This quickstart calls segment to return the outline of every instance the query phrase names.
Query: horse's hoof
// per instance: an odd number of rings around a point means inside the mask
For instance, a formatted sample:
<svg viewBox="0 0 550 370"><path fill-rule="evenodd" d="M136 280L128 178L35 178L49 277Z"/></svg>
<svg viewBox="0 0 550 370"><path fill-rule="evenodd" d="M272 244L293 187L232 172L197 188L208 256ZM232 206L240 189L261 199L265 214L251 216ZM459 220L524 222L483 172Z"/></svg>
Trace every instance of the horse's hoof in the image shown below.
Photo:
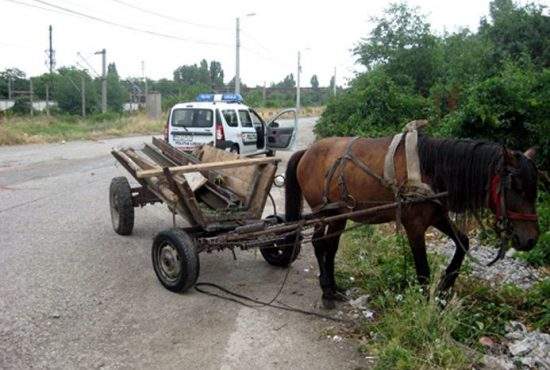
<svg viewBox="0 0 550 370"><path fill-rule="evenodd" d="M341 302L346 302L348 301L348 297L342 292L338 290L336 290L333 294L333 295L332 299Z"/></svg>
<svg viewBox="0 0 550 370"><path fill-rule="evenodd" d="M330 310L336 308L336 305L334 299L322 298L322 300L323 308L326 309Z"/></svg>

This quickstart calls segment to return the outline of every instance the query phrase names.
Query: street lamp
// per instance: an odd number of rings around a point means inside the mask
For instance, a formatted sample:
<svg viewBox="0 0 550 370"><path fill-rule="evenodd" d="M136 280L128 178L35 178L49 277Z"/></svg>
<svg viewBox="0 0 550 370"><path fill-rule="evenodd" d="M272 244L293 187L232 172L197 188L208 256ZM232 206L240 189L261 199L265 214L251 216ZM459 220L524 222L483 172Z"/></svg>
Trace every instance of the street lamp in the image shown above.
<svg viewBox="0 0 550 370"><path fill-rule="evenodd" d="M236 62L235 85L235 92L236 94L240 93L240 19L238 16L236 19ZM251 17L256 15L257 14L253 12L251 13L245 14L246 17Z"/></svg>

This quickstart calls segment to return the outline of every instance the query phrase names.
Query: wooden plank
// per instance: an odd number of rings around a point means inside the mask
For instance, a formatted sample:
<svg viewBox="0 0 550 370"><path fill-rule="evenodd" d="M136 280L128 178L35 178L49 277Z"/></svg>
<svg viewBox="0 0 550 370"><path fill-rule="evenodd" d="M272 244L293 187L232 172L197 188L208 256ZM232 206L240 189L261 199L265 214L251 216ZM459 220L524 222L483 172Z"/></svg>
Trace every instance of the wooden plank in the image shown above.
<svg viewBox="0 0 550 370"><path fill-rule="evenodd" d="M248 210L252 213L254 218L261 218L264 210L268 195L271 189L273 183L273 179L275 175L277 168L277 164L269 164L262 167L262 170L250 201L250 205Z"/></svg>
<svg viewBox="0 0 550 370"><path fill-rule="evenodd" d="M224 169L242 167L279 162L281 159L273 158L254 158L252 159L241 159L229 161L215 162L196 164L172 167L169 168L170 173L174 174L178 174L194 172L211 169ZM152 169L150 170L141 170L136 173L137 177L140 178L155 177L163 174L163 169Z"/></svg>
<svg viewBox="0 0 550 370"><path fill-rule="evenodd" d="M258 170L257 166L249 166L230 169L220 169L219 172L222 176L224 186L229 188L244 199L244 203L248 205L253 188L253 185L256 181ZM234 161L240 159L238 154L228 152L209 146L202 146L199 153L199 157L203 163Z"/></svg>

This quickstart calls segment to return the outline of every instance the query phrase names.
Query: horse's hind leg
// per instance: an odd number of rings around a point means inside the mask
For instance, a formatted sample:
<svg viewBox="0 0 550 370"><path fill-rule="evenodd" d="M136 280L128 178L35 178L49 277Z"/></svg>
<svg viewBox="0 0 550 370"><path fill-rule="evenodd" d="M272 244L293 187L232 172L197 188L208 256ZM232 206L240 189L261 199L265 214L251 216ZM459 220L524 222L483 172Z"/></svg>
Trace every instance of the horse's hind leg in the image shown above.
<svg viewBox="0 0 550 370"><path fill-rule="evenodd" d="M465 255L469 248L469 240L466 235L452 226L449 219L445 214L433 225L439 230L452 239L455 244L455 253L451 261L446 270L445 274L439 284L438 290L443 291L448 289L454 285L455 281L458 276L460 268L463 262Z"/></svg>
<svg viewBox="0 0 550 370"><path fill-rule="evenodd" d="M421 285L425 286L429 283L430 275L430 269L427 258L425 239L425 232L427 228L426 226L415 223L413 224L404 224L412 253L418 280Z"/></svg>

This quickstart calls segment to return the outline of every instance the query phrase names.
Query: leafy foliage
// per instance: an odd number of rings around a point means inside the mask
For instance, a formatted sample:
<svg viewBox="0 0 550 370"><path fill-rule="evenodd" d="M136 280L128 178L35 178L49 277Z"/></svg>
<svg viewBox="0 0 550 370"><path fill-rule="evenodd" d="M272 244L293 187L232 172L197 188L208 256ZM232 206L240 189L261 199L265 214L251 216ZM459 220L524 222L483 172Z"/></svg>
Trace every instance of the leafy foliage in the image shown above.
<svg viewBox="0 0 550 370"><path fill-rule="evenodd" d="M501 142L515 149L524 150L535 145L539 147L538 163L541 168L549 170L550 126L549 68L550 52L550 18L543 13L544 8L533 4L517 5L510 0L494 0L490 5L490 18L481 20L479 32L474 33L466 29L450 34L437 35L432 32L429 24L419 10L402 3L390 5L382 17L373 19L376 25L368 36L360 41L354 50L359 62L367 68L366 72L358 74L346 92L330 100L316 129L319 136L366 135L373 136L395 132L407 121L419 118L429 118L432 123L430 129L434 135L483 138Z"/></svg>

